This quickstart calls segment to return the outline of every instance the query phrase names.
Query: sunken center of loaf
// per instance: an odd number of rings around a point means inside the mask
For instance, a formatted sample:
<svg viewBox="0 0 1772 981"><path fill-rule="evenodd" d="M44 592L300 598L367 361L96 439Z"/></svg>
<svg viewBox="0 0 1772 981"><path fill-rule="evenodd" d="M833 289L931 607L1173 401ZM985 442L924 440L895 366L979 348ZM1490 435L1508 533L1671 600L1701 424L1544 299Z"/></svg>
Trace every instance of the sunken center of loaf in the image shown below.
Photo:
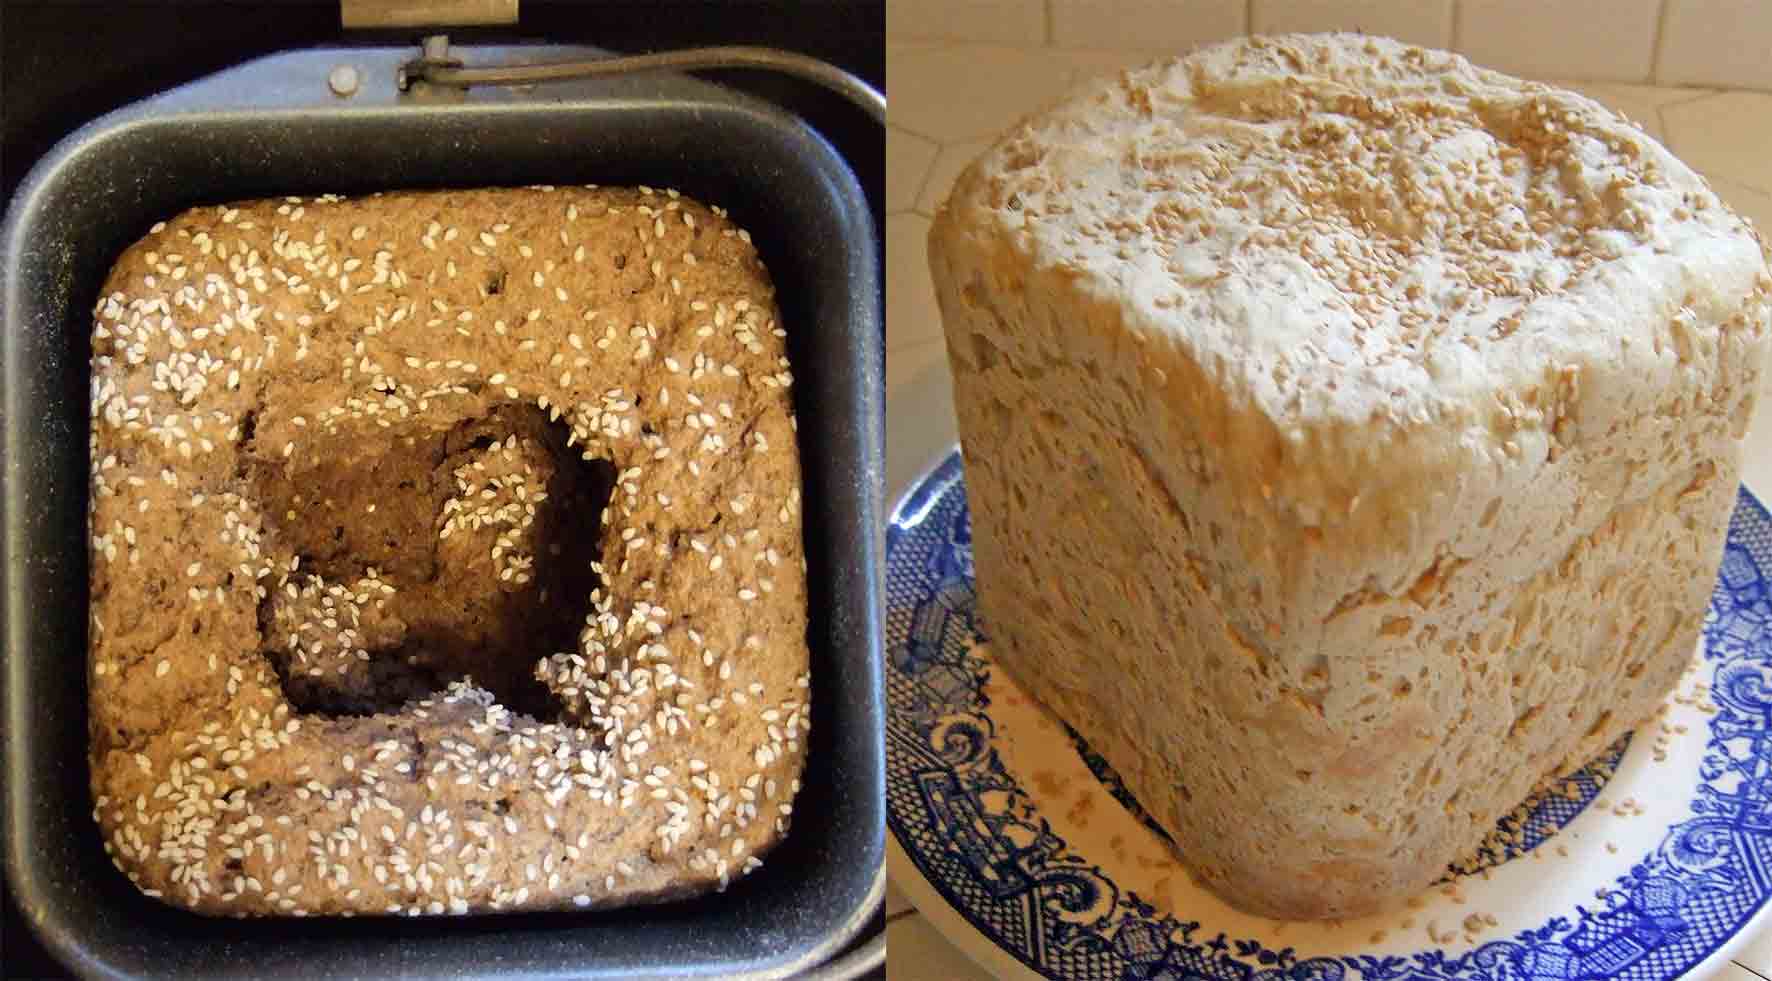
<svg viewBox="0 0 1772 981"><path fill-rule="evenodd" d="M267 538L285 544L277 558L294 569L282 589L272 590L259 606L260 636L295 710L335 715L396 711L409 701L443 690L453 680L470 679L513 711L544 721L556 721L560 705L534 675L538 653L573 650L591 609L600 549L600 524L614 484L614 466L604 459L586 460L570 445L571 431L534 406L506 403L448 429L329 446L301 468L285 467L279 452L255 443L248 446L250 481L265 510ZM325 625L342 617L350 626L335 630Z"/></svg>

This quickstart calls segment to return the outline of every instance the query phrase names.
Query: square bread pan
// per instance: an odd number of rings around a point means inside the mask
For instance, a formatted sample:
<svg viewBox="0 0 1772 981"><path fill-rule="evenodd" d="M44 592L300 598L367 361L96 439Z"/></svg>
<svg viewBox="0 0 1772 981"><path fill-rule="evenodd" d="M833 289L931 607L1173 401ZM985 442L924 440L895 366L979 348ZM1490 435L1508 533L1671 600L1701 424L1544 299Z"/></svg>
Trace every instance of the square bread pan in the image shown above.
<svg viewBox="0 0 1772 981"><path fill-rule="evenodd" d="M75 132L38 164L10 203L0 241L0 462L4 463L0 621L4 660L5 873L24 915L55 955L83 976L428 977L786 976L829 959L875 919L883 888L883 694L880 651L883 440L882 304L875 230L861 189L840 156L801 121L765 103L684 76L652 75L522 89L396 89L395 74L417 49L357 48L291 52L251 62L108 115ZM445 918L210 919L169 907L138 893L103 854L88 788L86 678L89 327L98 289L116 255L156 222L192 205L285 194L586 182L667 186L726 208L752 235L774 279L789 336L805 484L814 718L805 780L790 833L758 873L704 899L598 914L533 913ZM595 56L587 48L459 47L470 66ZM347 99L328 90L328 75L341 65L354 68L361 83Z"/></svg>

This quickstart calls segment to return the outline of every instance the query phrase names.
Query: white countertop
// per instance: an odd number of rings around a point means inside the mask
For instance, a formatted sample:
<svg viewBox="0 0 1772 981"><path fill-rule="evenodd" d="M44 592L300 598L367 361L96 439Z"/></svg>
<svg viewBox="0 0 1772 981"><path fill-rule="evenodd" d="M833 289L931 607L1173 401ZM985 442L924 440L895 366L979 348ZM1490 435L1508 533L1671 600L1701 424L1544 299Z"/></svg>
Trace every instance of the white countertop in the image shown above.
<svg viewBox="0 0 1772 981"><path fill-rule="evenodd" d="M891 107L887 154L887 487L889 504L956 436L946 356L927 272L924 244L932 212L960 168L1000 129L1059 93L1079 78L1143 60L1146 56L1121 52L1071 51L1034 45L1014 46L933 42L887 44ZM1772 233L1772 95L1700 89L1573 83L1573 87L1635 119L1711 180L1719 194ZM934 928L896 888L888 888L889 977L959 979L988 977ZM1772 393L1767 393L1752 431L1744 480L1764 498L1772 494ZM1734 954L1737 963L1699 981L1766 981L1772 974L1772 929L1766 929Z"/></svg>

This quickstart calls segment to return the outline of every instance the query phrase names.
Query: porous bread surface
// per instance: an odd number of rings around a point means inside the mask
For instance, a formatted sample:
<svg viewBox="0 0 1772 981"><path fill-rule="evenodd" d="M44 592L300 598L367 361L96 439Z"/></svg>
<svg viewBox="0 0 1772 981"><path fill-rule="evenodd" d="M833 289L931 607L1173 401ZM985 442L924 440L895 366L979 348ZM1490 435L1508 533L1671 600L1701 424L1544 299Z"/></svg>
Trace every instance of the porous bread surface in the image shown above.
<svg viewBox="0 0 1772 981"><path fill-rule="evenodd" d="M800 474L784 337L768 276L746 235L721 212L666 190L540 187L258 201L195 209L159 225L120 257L97 305L92 354L90 744L94 815L114 863L148 894L205 914L424 914L616 906L709 892L754 869L788 829L810 722Z"/></svg>
<svg viewBox="0 0 1772 981"><path fill-rule="evenodd" d="M1543 778L1576 766L1653 712L1691 656L1716 571L1772 316L1772 281L1761 241L1690 170L1626 121L1583 97L1472 67L1460 57L1359 35L1248 38L1095 82L1013 128L962 175L930 231L930 262L953 366L983 613L997 659L1106 756L1202 881L1245 910L1286 919L1354 916L1390 905L1433 882Z"/></svg>

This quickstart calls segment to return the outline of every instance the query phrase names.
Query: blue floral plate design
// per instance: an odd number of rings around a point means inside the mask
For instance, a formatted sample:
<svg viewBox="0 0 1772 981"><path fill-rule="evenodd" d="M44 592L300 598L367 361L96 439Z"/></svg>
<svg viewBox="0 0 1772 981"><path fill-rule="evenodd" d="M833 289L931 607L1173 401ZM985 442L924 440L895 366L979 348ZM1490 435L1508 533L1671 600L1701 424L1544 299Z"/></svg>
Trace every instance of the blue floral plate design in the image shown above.
<svg viewBox="0 0 1772 981"><path fill-rule="evenodd" d="M887 530L887 791L895 879L914 867L920 901L939 896L956 942L996 969L1052 978L1131 981L1671 981L1721 966L1731 942L1772 918L1772 552L1772 515L1744 488L1740 493L1700 649L1665 712L1538 803L1519 847L1492 856L1480 875L1453 876L1402 911L1357 921L1285 925L1237 913L1188 881L1159 829L1145 817L1104 760L1023 694L990 662L987 627L975 614L970 529L958 451L915 484L896 510Z"/></svg>

